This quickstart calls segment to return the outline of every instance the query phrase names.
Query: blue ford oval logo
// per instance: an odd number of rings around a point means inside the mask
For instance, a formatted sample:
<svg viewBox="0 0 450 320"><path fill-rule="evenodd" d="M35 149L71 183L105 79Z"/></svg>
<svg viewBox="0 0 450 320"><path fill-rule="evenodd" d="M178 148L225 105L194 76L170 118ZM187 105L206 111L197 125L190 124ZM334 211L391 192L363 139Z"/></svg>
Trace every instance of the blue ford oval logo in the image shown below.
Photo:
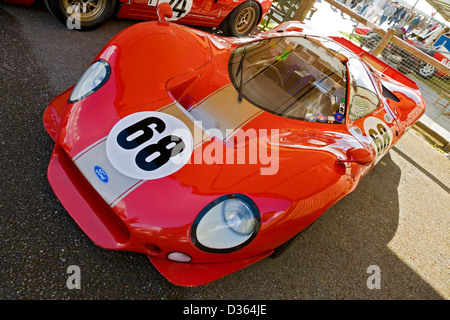
<svg viewBox="0 0 450 320"><path fill-rule="evenodd" d="M104 169L103 168L99 166L95 166L94 170L96 175L99 179L101 181L104 183L107 183L109 180L108 176Z"/></svg>

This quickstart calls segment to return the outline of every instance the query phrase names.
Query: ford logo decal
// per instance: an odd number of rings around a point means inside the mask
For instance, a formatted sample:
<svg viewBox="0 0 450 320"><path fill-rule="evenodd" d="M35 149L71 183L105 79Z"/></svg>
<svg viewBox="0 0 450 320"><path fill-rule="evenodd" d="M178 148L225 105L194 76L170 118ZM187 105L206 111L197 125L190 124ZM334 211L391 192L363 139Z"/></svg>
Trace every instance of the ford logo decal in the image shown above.
<svg viewBox="0 0 450 320"><path fill-rule="evenodd" d="M109 179L107 174L103 168L99 166L95 166L94 170L96 175L98 178L98 179L104 183L108 183Z"/></svg>

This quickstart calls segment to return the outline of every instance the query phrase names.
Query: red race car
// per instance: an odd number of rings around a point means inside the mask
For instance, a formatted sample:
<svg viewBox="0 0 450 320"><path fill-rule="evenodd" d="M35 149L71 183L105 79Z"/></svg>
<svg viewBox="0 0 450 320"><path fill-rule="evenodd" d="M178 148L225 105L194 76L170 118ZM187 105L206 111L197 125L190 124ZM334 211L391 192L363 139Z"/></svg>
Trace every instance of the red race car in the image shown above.
<svg viewBox="0 0 450 320"><path fill-rule="evenodd" d="M51 101L43 117L46 130L56 142L48 169L48 179L57 197L82 230L99 246L109 249L136 251L147 255L155 267L171 282L184 286L203 285L243 268L268 256L276 256L304 229L336 202L355 189L359 181L424 113L425 104L414 82L345 39L321 36L300 22L289 22L251 38L224 38L168 22L145 22L129 27L111 40L98 55L76 85Z"/></svg>
<svg viewBox="0 0 450 320"><path fill-rule="evenodd" d="M173 10L173 14L168 20L188 25L211 27L220 27L226 36L232 36L236 37L248 35L262 20L268 12L273 0L88 0L43 0L50 12L60 21L70 29L89 30L99 27L115 15L120 18L143 20L157 20L156 6L160 3L169 3ZM8 2L23 5L30 5L36 0L4 0Z"/></svg>

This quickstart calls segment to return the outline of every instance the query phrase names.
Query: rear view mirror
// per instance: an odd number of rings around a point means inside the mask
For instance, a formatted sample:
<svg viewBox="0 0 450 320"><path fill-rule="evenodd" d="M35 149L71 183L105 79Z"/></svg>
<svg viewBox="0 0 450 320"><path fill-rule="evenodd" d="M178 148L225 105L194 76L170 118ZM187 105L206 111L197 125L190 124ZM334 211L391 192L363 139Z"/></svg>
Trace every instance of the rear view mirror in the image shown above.
<svg viewBox="0 0 450 320"><path fill-rule="evenodd" d="M173 14L172 8L169 3L165 2L164 3L160 3L157 7L157 13L159 20L159 22L164 24L167 23L166 18L171 18Z"/></svg>
<svg viewBox="0 0 450 320"><path fill-rule="evenodd" d="M339 160L339 162L355 162L362 165L367 165L373 162L374 161L374 157L372 153L368 150L363 148L352 148L346 151L348 159L344 160Z"/></svg>

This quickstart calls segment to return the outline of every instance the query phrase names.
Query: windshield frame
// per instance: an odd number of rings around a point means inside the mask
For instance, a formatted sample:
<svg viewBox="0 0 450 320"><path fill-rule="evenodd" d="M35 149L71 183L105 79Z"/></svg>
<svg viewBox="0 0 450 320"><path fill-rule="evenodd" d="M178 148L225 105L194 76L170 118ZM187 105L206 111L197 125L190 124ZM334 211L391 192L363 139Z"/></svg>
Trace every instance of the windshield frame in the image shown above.
<svg viewBox="0 0 450 320"><path fill-rule="evenodd" d="M365 61L358 57L350 57L347 64L348 75L348 79L349 87L348 85L347 117L348 122L355 122L368 116L372 114L383 106L383 105L379 90L379 85L375 80L371 73L372 73L370 66L367 65ZM353 90L355 86L360 87L365 89L371 93L376 97L377 101L376 107L370 111L362 115L357 118L352 118L351 111L352 113L352 102L354 98L354 94L358 90ZM355 75L355 69L356 69L353 65L354 62L361 67L359 71L363 70L365 79L361 82L367 86L358 86L355 82L356 78L351 75ZM369 83L369 86L366 84Z"/></svg>
<svg viewBox="0 0 450 320"><path fill-rule="evenodd" d="M268 38L259 39L241 44L234 48L229 58L228 65L228 73L232 84L239 94L252 104L264 111L289 119L317 123L345 124L347 120L347 104L349 88L348 89L349 82L348 69L346 65L348 49L343 46L332 39L325 37L293 35L285 35ZM332 114L328 114L327 121L313 121L307 118L309 113L302 117L289 115L284 111L296 108L301 112L302 96L298 98L293 97L291 104L286 103L288 107L280 112L276 110L273 106L258 99L253 99L249 97L248 90L245 90L246 82L252 81L258 74L265 71L255 72L255 76L246 78L242 86L239 77L242 77L243 69L249 68L247 66L239 67L236 73L235 63L241 64L241 60L244 50L247 56L249 49L262 47L271 41L282 40L294 41L295 38L301 39L305 39L311 43L310 47L305 46L305 50L315 53L323 68L327 68L333 73L329 74L323 73L323 79L316 82L313 89L322 86L322 95L334 98L333 107L336 111ZM271 68L272 65L284 59L285 60L290 53L302 46L298 42L296 47L290 51L285 50L277 56L273 63L266 68ZM316 51L310 48L316 46L318 51L325 48L325 54L331 55L328 60L321 57ZM334 85L329 85L332 89L327 90L319 83L325 80L336 84L338 91ZM338 112L337 110L342 111L341 121L330 119L335 116ZM340 49L336 51L322 44L324 41ZM263 82L258 91L265 88ZM264 48L260 53L264 53ZM333 76L338 79L332 79Z"/></svg>

